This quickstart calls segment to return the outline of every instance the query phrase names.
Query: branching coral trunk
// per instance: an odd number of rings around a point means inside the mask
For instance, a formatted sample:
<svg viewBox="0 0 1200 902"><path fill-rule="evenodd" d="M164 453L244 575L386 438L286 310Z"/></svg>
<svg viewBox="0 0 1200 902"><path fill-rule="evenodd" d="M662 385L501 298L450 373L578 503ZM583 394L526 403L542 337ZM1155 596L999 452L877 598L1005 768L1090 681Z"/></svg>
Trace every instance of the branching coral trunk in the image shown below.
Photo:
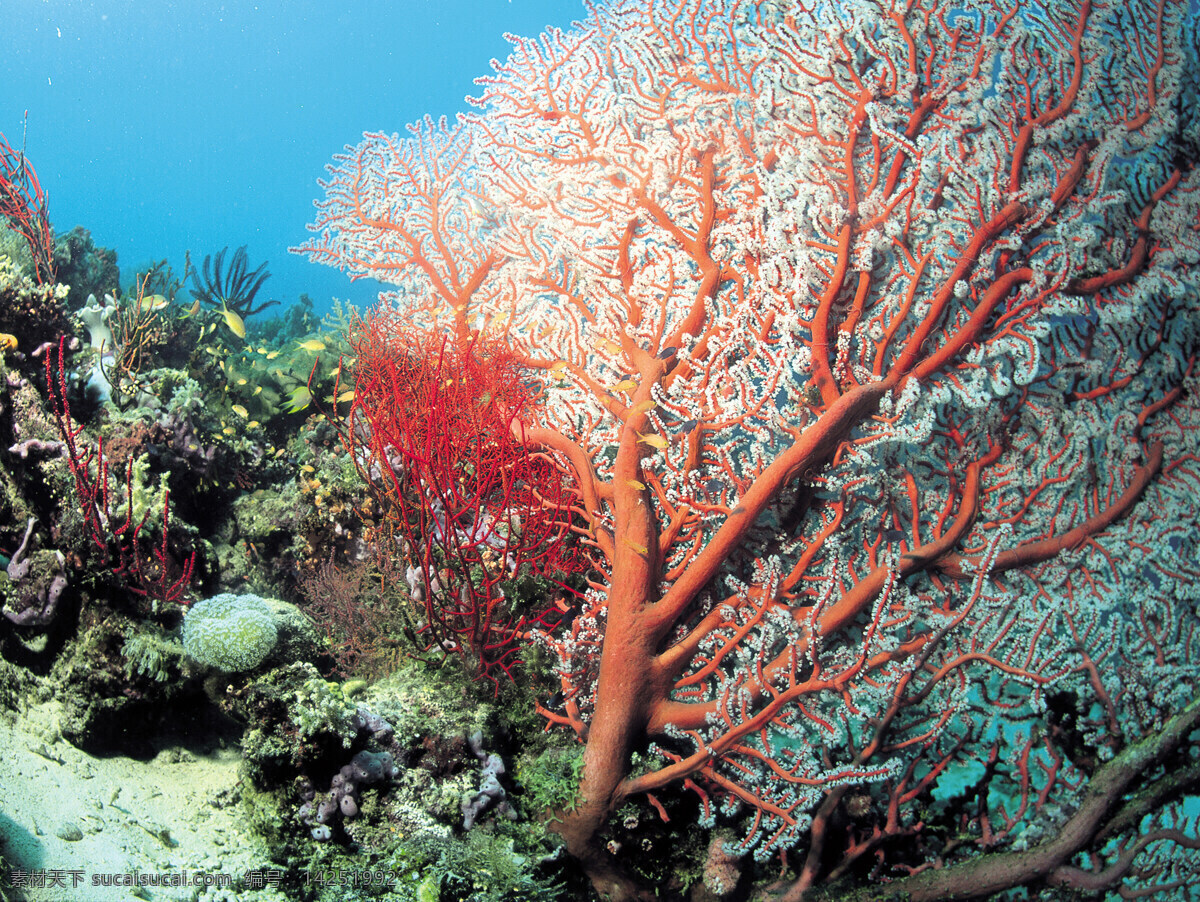
<svg viewBox="0 0 1200 902"><path fill-rule="evenodd" d="M1193 611L1200 481L1196 265L1200 258L1196 34L1181 2L772 3L626 0L597 6L578 31L515 41L513 54L483 85L479 113L452 126L425 121L406 140L374 134L335 163L308 254L397 284L385 299L430 332L502 340L545 387L541 402L522 416L524 435L570 470L601 574L575 614L541 637L557 658L564 702L542 712L586 744L579 802L558 828L605 898L644 898L648 890L604 849L621 829L609 819L625 801L695 790L706 828L726 819L743 830L730 854L779 859L799 900L828 878L876 883L914 873L955 893L954 860L994 854L1053 828L1055 807L1084 812L1099 757L1123 754L1192 701L1182 686L1200 675L1200 626ZM1198 860L1163 853L1182 813L1162 802L1153 828L1128 822L1121 837L1144 865L1121 878L1132 892L1168 886ZM1088 882L1061 859L1006 871L1011 885L1057 874L1069 885ZM929 813L954 781L972 783L960 811ZM1064 854L1106 855L1088 834Z"/></svg>

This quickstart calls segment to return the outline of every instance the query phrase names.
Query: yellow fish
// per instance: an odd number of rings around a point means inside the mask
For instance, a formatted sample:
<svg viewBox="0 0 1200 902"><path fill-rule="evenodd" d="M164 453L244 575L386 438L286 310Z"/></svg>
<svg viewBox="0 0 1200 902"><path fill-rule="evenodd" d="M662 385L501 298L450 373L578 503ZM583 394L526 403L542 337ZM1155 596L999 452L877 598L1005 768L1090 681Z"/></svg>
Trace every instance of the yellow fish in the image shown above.
<svg viewBox="0 0 1200 902"><path fill-rule="evenodd" d="M622 381L613 386L613 390L617 392L632 392L636 390L638 386L637 380L630 378Z"/></svg>
<svg viewBox="0 0 1200 902"><path fill-rule="evenodd" d="M186 313L185 313L179 318L184 319L190 318L199 314L201 307L200 300L197 298L193 303Z"/></svg>
<svg viewBox="0 0 1200 902"><path fill-rule="evenodd" d="M594 349L610 353L615 353L620 350L620 346L605 337L598 337L593 344Z"/></svg>
<svg viewBox="0 0 1200 902"><path fill-rule="evenodd" d="M244 378L239 378L236 384L240 386L243 386L247 384L247 380Z"/></svg>
<svg viewBox="0 0 1200 902"><path fill-rule="evenodd" d="M239 404L235 404L230 408L240 416L244 418L248 418L249 414L247 409L243 406Z"/></svg>
<svg viewBox="0 0 1200 902"><path fill-rule="evenodd" d="M648 549L644 546L634 542L627 538L623 538L623 543L641 555L645 555L648 553Z"/></svg>
<svg viewBox="0 0 1200 902"><path fill-rule="evenodd" d="M352 389L339 394L336 400L342 402L354 400L355 396L355 390Z"/></svg>
<svg viewBox="0 0 1200 902"><path fill-rule="evenodd" d="M14 335L6 333L0 333L0 350L15 350L18 345L18 339Z"/></svg>
<svg viewBox="0 0 1200 902"><path fill-rule="evenodd" d="M143 309L153 312L163 309L168 305L168 301L166 297L160 294L155 294L143 297L142 302Z"/></svg>
<svg viewBox="0 0 1200 902"><path fill-rule="evenodd" d="M227 326L238 338L245 338L246 332L244 321L236 312L229 309L224 301L221 312Z"/></svg>
<svg viewBox="0 0 1200 902"><path fill-rule="evenodd" d="M628 479L625 484L631 487L640 491L645 490L646 486L641 482L635 479Z"/></svg>
<svg viewBox="0 0 1200 902"><path fill-rule="evenodd" d="M256 420L252 420L247 424L248 428L258 428L261 424Z"/></svg>
<svg viewBox="0 0 1200 902"><path fill-rule="evenodd" d="M315 468L310 465L305 464L300 467L300 471L304 473L311 473L315 472Z"/></svg>
<svg viewBox="0 0 1200 902"><path fill-rule="evenodd" d="M282 352L278 351L272 351L265 356L268 361L273 360Z"/></svg>
<svg viewBox="0 0 1200 902"><path fill-rule="evenodd" d="M635 415L639 415L644 413L656 406L656 402L651 399L640 402L631 408L631 413Z"/></svg>
<svg viewBox="0 0 1200 902"><path fill-rule="evenodd" d="M661 450L667 447L668 443L666 439L656 433L638 433L639 438L639 442L647 445L656 449Z"/></svg>
<svg viewBox="0 0 1200 902"><path fill-rule="evenodd" d="M300 386L290 391L286 408L288 413L296 413L307 408L312 402L312 396L307 386Z"/></svg>
<svg viewBox="0 0 1200 902"><path fill-rule="evenodd" d="M226 426L222 431L224 435L231 435L235 434L236 430L231 427Z"/></svg>
<svg viewBox="0 0 1200 902"><path fill-rule="evenodd" d="M314 339L301 342L297 342L297 346L301 349L312 352L318 352L326 349L325 343Z"/></svg>

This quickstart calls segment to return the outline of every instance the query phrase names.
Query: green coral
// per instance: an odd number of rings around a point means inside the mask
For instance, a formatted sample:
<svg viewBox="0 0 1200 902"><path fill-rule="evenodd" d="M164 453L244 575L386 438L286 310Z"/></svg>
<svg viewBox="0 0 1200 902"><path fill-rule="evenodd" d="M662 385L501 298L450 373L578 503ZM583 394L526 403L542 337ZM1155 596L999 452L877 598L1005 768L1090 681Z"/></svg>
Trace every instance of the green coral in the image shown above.
<svg viewBox="0 0 1200 902"><path fill-rule="evenodd" d="M413 836L402 843L385 866L398 877L394 896L407 902L546 902L563 897L564 888L552 878L539 874L540 850L522 851L514 837L476 828L460 838L446 832L431 831Z"/></svg>
<svg viewBox="0 0 1200 902"><path fill-rule="evenodd" d="M346 711L329 711L327 686L317 689L315 682L324 683L315 667L306 661L275 668L255 678L231 698L232 711L237 718L248 725L241 742L244 766L245 784L276 795L276 804L283 804L292 778L312 764L314 756L320 757L336 747L343 747L344 737L354 729ZM324 718L301 712L305 708L326 709ZM332 735L317 735L326 726ZM296 727L300 723L305 731L303 736Z"/></svg>
<svg viewBox="0 0 1200 902"><path fill-rule="evenodd" d="M0 221L0 256L8 257L14 266L24 273L33 274L34 264L29 248L27 239L20 233Z"/></svg>
<svg viewBox="0 0 1200 902"><path fill-rule="evenodd" d="M151 627L145 627L127 637L121 648L121 654L125 661L125 676L131 679L136 675L148 676L157 682L166 682L177 675L183 653L183 649L180 643L169 638L158 629Z"/></svg>
<svg viewBox="0 0 1200 902"><path fill-rule="evenodd" d="M149 480L150 461L148 455L140 455L132 464L129 499L115 512L118 517L125 519L128 504L132 505L131 519L133 523L140 523L144 517L155 514L161 514L169 491L168 474L164 472L160 475L157 486Z"/></svg>
<svg viewBox="0 0 1200 902"><path fill-rule="evenodd" d="M183 646L188 655L204 665L230 672L238 672L252 669L260 664L274 648L278 638L277 628L271 610L263 599L254 595L236 595L224 593L194 604L186 614L183 627Z"/></svg>
<svg viewBox="0 0 1200 902"><path fill-rule="evenodd" d="M577 793L583 767L583 746L578 744L567 748L549 748L532 757L523 757L517 761L515 775L523 804L534 812L573 810L577 802Z"/></svg>
<svg viewBox="0 0 1200 902"><path fill-rule="evenodd" d="M209 402L201 385L184 370L170 367L159 367L137 374L137 393L133 399L135 403L123 409L115 408L109 412L113 422L140 423L155 419L164 411L176 411L181 414L196 414L204 410Z"/></svg>
<svg viewBox="0 0 1200 902"><path fill-rule="evenodd" d="M384 717L393 725L397 739L405 744L418 744L421 738L432 733L444 736L467 736L478 730L490 737L496 720L496 709L491 700L457 665L457 661L447 661L440 667L412 657L400 657L393 672L373 684L366 694L369 707Z"/></svg>
<svg viewBox="0 0 1200 902"><path fill-rule="evenodd" d="M12 334L17 340L19 348L29 351L46 341L55 340L58 335L72 331L64 302L69 290L65 284L40 284L24 273L11 257L0 253L0 332Z"/></svg>
<svg viewBox="0 0 1200 902"><path fill-rule="evenodd" d="M299 528L305 505L294 479L273 484L269 489L261 488L237 496L228 510L228 517L221 525L214 540L223 578L230 582L243 582L253 588L277 585L279 565L303 560L307 555L305 539Z"/></svg>
<svg viewBox="0 0 1200 902"><path fill-rule="evenodd" d="M343 746L349 748L357 734L357 727L354 721L358 706L348 699L338 683L321 678L314 669L309 677L295 693L295 701L292 711L292 722L301 738L309 738L324 734L331 734L340 738Z"/></svg>

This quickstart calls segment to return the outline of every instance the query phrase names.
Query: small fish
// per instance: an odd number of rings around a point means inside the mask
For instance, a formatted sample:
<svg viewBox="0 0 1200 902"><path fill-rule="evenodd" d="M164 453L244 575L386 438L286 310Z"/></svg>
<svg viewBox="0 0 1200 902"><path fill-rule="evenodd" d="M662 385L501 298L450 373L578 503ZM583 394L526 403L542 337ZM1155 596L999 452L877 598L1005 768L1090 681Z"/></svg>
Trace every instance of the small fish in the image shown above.
<svg viewBox="0 0 1200 902"><path fill-rule="evenodd" d="M638 386L638 382L632 378L628 378L614 385L612 389L616 392L626 392L630 393L636 390Z"/></svg>
<svg viewBox="0 0 1200 902"><path fill-rule="evenodd" d="M186 319L198 315L201 309L201 304L199 299L196 299L186 312L179 318Z"/></svg>
<svg viewBox="0 0 1200 902"><path fill-rule="evenodd" d="M356 395L354 388L339 394L337 398L337 402L353 401Z"/></svg>
<svg viewBox="0 0 1200 902"><path fill-rule="evenodd" d="M297 346L301 349L312 352L318 352L326 349L326 345L322 342L315 339L311 339L303 342L297 342Z"/></svg>
<svg viewBox="0 0 1200 902"><path fill-rule="evenodd" d="M229 309L223 300L223 304L221 313L224 319L226 325L236 337L244 339L246 335L245 325L243 319L236 312Z"/></svg>
<svg viewBox="0 0 1200 902"><path fill-rule="evenodd" d="M142 305L143 309L153 312L163 309L169 304L168 299L164 296L160 294L153 294L142 298Z"/></svg>
<svg viewBox="0 0 1200 902"><path fill-rule="evenodd" d="M667 347L658 353L657 358L661 360L669 359L678 353L678 349L675 347Z"/></svg>
<svg viewBox="0 0 1200 902"><path fill-rule="evenodd" d="M278 351L272 351L266 354L266 361L274 360L282 352Z"/></svg>
<svg viewBox="0 0 1200 902"><path fill-rule="evenodd" d="M299 468L301 472L306 474L315 472L315 468L310 465L305 464Z"/></svg>
<svg viewBox="0 0 1200 902"><path fill-rule="evenodd" d="M250 420L247 425L248 428L256 428L261 425L259 421L255 420Z"/></svg>
<svg viewBox="0 0 1200 902"><path fill-rule="evenodd" d="M699 424L698 420L693 419L684 422L680 427L683 433L687 434L692 432Z"/></svg>
<svg viewBox="0 0 1200 902"><path fill-rule="evenodd" d="M638 544L627 538L623 538L623 542L625 545L641 555L645 555L649 552L646 546Z"/></svg>
<svg viewBox="0 0 1200 902"><path fill-rule="evenodd" d="M261 346L257 349L257 353L265 355L269 352L265 346Z"/></svg>
<svg viewBox="0 0 1200 902"><path fill-rule="evenodd" d="M656 406L656 402L651 399L646 400L638 403L631 408L631 413L634 415L640 415L648 411Z"/></svg>
<svg viewBox="0 0 1200 902"><path fill-rule="evenodd" d="M625 484L639 491L645 490L646 487L645 484L635 479L628 479Z"/></svg>
<svg viewBox="0 0 1200 902"><path fill-rule="evenodd" d="M612 354L620 351L620 346L609 339L601 337L594 342L593 347L598 350Z"/></svg>
<svg viewBox="0 0 1200 902"><path fill-rule="evenodd" d="M666 448L668 444L667 440L657 433L638 433L639 442L659 450Z"/></svg>
<svg viewBox="0 0 1200 902"><path fill-rule="evenodd" d="M300 386L291 390L289 394L286 408L288 413L296 413L307 408L312 402L313 398L307 386Z"/></svg>
<svg viewBox="0 0 1200 902"><path fill-rule="evenodd" d="M232 427L227 426L222 429L223 434L227 435L231 435L235 434L236 430Z"/></svg>
<svg viewBox="0 0 1200 902"><path fill-rule="evenodd" d="M252 394L257 395L262 392L263 389L261 385L258 385L254 390Z"/></svg>
<svg viewBox="0 0 1200 902"><path fill-rule="evenodd" d="M240 416L244 418L248 418L249 414L247 409L243 406L239 404L235 404L231 406L232 410Z"/></svg>
<svg viewBox="0 0 1200 902"><path fill-rule="evenodd" d="M549 371L553 373L561 373L566 370L568 365L566 361L560 360L549 367Z"/></svg>
<svg viewBox="0 0 1200 902"><path fill-rule="evenodd" d="M247 384L248 380L244 378L239 378L236 383L238 386L243 386Z"/></svg>

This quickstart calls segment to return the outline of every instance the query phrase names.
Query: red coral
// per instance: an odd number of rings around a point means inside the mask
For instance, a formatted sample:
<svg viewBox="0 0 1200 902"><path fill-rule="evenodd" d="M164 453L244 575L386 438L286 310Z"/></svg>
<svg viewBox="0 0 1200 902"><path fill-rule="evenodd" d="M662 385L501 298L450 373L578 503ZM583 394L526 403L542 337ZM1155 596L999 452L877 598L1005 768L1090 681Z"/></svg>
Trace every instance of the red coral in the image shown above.
<svg viewBox="0 0 1200 902"><path fill-rule="evenodd" d="M39 284L53 283L55 274L53 232L48 217L45 196L35 172L22 151L15 151L0 133L0 215L11 227L22 235L27 243L35 265L35 274Z"/></svg>
<svg viewBox="0 0 1200 902"><path fill-rule="evenodd" d="M80 445L83 427L74 423L68 402L64 360L65 337L60 339L56 357L52 350L46 351L45 374L54 417L62 439L84 521L84 531L129 593L152 602L157 611L161 604L188 604L187 590L193 575L196 553L191 552L181 567L169 548L168 536L170 520L169 492L164 493L160 541L150 545L143 532L150 515L149 509L139 518L135 517L132 496L133 462L127 458L118 467L124 481L127 501L123 515L115 508L112 481L112 465L105 453L102 439L95 447Z"/></svg>
<svg viewBox="0 0 1200 902"><path fill-rule="evenodd" d="M587 569L585 554L570 538L569 515L576 496L567 488L562 470L550 456L530 449L522 427L541 387L527 379L511 350L475 339L458 346L445 338L413 327L385 305L352 328L351 341L355 354L355 397L345 438L358 467L382 509L388 533L405 551L410 565L408 580L414 601L423 607L420 631L433 646L460 654L478 675L494 681L517 663L518 640L533 626L558 619L555 599L545 598L520 611L503 586L522 572L544 577L570 595L564 578Z"/></svg>

